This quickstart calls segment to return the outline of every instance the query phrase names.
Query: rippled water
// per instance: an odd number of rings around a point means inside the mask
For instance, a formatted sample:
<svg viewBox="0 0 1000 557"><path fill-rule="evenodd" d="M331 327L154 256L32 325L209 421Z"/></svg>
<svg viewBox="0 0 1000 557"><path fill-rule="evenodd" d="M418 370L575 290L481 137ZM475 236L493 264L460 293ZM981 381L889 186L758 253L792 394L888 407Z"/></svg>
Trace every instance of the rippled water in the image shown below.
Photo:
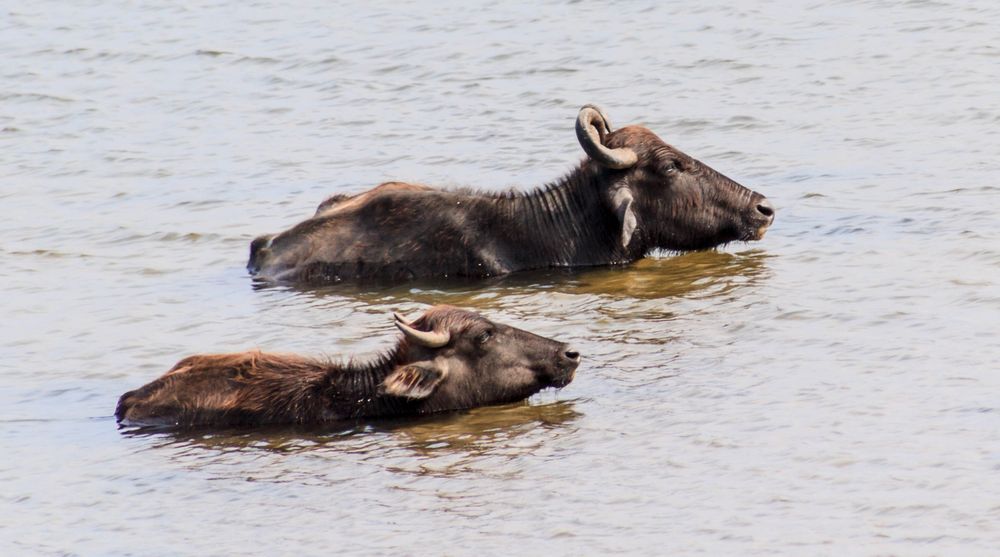
<svg viewBox="0 0 1000 557"><path fill-rule="evenodd" d="M676 3L552 3L517 7L465 2L429 2L401 9L366 3L250 3L221 0L183 6L122 2L23 2L6 5L0 22L0 272L5 320L0 346L0 548L3 555L220 554L596 554L991 555L1000 547L1000 215L1000 33L995 2ZM653 257L626 269L530 274L478 285L409 285L391 288L255 289L243 268L250 238L297 223L330 193L360 191L388 178L488 188L531 187L559 177L583 157L571 129L577 110L586 101L604 105L615 124L645 123L668 141L775 201L778 219L765 241L710 252ZM257 347L314 354L366 354L392 343L391 309L416 313L438 301L460 305L578 346L586 358L573 384L517 404L419 420L327 428L121 434L110 417L118 395L157 376L186 354Z"/></svg>

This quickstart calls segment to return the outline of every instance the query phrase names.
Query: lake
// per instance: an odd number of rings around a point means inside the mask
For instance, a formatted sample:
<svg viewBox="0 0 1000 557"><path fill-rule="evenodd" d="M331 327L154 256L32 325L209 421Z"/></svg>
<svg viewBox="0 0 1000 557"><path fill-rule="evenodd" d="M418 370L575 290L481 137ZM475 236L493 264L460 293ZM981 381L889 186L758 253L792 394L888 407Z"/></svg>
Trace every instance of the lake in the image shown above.
<svg viewBox="0 0 1000 557"><path fill-rule="evenodd" d="M388 2L241 2L220 0L158 5L132 1L11 3L0 20L0 280L5 318L0 347L0 553L11 555L431 554L840 555L995 555L1000 544L1000 137L1000 6L992 2L593 3ZM584 157L572 130L578 108L587 102L602 105L614 126L643 123L670 143L772 200L777 220L763 241L688 254L661 253L625 268L530 273L478 284L355 285L318 288L255 285L244 268L251 238L299 223L329 194L359 192L389 179L497 190L534 188L564 175ZM156 378L186 354L261 349L319 355L371 355L394 343L391 310L414 316L434 303L451 303L574 345L584 356L574 383L517 404L403 421L292 428L145 433L119 432L112 416L118 395Z"/></svg>

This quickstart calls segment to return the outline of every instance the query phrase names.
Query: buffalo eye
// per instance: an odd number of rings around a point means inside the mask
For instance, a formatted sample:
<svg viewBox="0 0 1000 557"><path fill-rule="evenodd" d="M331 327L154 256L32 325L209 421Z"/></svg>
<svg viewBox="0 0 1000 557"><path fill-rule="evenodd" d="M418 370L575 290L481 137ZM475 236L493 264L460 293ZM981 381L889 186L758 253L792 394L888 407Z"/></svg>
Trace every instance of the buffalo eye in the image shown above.
<svg viewBox="0 0 1000 557"><path fill-rule="evenodd" d="M661 171L665 174L677 173L683 171L684 167L682 162L678 160L672 160L665 162L661 168Z"/></svg>
<svg viewBox="0 0 1000 557"><path fill-rule="evenodd" d="M477 335L476 340L477 344L481 345L487 343L493 335L493 333L491 330L486 330Z"/></svg>

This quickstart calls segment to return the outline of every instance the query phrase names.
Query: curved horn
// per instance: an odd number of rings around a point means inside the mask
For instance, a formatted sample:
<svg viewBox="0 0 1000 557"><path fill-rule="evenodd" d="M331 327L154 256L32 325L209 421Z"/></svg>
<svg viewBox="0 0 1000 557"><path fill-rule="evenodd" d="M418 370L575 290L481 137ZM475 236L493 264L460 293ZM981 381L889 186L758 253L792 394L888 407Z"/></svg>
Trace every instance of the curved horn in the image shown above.
<svg viewBox="0 0 1000 557"><path fill-rule="evenodd" d="M616 169L624 169L635 165L637 161L637 155L632 149L624 148L610 149L604 145L605 138L611 131L610 123L602 110L594 105L587 104L581 108L576 123L576 134L583 149L594 160L605 166Z"/></svg>
<svg viewBox="0 0 1000 557"><path fill-rule="evenodd" d="M406 337L420 345L431 348L437 348L442 347L448 344L450 340L450 332L421 331L414 328L400 315L394 311L395 325Z"/></svg>

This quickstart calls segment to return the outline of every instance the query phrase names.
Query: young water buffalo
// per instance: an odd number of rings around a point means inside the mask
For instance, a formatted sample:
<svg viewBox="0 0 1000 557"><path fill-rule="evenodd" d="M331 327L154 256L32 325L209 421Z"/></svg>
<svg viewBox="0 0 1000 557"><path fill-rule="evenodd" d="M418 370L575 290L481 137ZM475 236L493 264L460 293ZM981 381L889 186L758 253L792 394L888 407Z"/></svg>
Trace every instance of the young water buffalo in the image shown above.
<svg viewBox="0 0 1000 557"><path fill-rule="evenodd" d="M654 249L693 250L708 248L734 241L760 240L774 218L774 208L765 197L744 187L667 144L645 127L629 126L612 132L605 114L590 104L581 109L575 126L579 141L589 158L557 182L528 193L489 194L468 190L443 190L392 181L355 196L337 195L323 202L311 218L276 236L261 236L252 242L247 270L261 279L284 282L324 283L367 278L402 280L424 277L487 277L536 268L625 264L641 258Z"/></svg>
<svg viewBox="0 0 1000 557"><path fill-rule="evenodd" d="M320 423L338 420L420 414L517 401L528 397L546 387L563 387L572 381L581 356L566 344L493 322L477 314L447 306L435 306L411 324L395 314L395 324L404 334L394 349L368 363L337 364L305 357L251 352L186 357L160 378L119 398L115 416L121 425L166 426L288 424Z"/></svg>

